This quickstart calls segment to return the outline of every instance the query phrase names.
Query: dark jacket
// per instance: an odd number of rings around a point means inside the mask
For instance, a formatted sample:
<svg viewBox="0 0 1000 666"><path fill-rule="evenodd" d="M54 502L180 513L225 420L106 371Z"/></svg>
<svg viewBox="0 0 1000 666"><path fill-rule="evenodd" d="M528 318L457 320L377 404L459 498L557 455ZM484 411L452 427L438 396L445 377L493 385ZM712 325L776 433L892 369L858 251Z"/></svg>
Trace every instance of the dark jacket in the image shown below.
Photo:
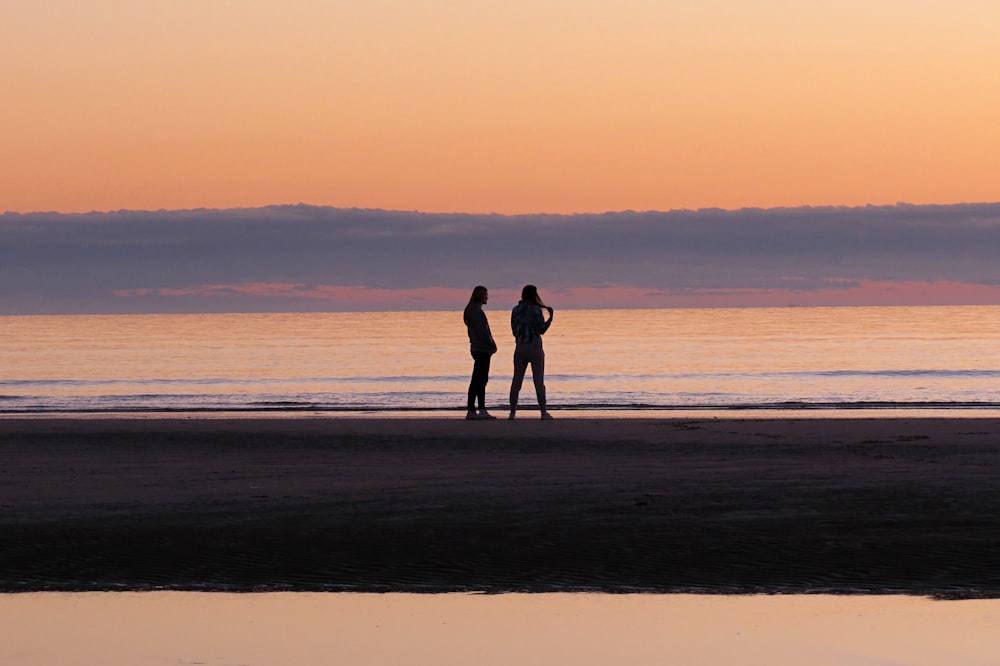
<svg viewBox="0 0 1000 666"><path fill-rule="evenodd" d="M513 309L511 315L511 329L517 344L534 344L541 347L541 337L548 329L552 322L552 316L546 321L542 313L542 308L536 304L521 300Z"/></svg>
<svg viewBox="0 0 1000 666"><path fill-rule="evenodd" d="M498 350L492 335L486 315L482 308L481 304L471 304L465 310L464 317L470 342L470 351L474 353L485 353L494 354Z"/></svg>

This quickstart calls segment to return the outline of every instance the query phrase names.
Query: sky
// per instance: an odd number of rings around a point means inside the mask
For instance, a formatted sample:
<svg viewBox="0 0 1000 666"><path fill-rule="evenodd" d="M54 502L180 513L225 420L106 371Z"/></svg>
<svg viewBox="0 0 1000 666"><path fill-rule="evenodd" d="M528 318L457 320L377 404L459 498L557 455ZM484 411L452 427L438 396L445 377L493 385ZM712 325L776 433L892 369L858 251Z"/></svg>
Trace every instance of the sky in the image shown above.
<svg viewBox="0 0 1000 666"><path fill-rule="evenodd" d="M578 307L607 301L663 305L995 301L992 276L957 279L964 257L940 256L914 279L836 275L838 298L812 287L818 278L799 269L811 254L756 259L787 279L771 296L720 296L717 284L744 284L720 257L707 257L683 279L653 280L615 272L628 252L617 245L610 256L583 244L596 231L573 226L591 215L643 211L674 213L721 209L749 224L748 233L713 238L720 248L740 237L784 247L787 211L841 207L847 236L877 210L934 211L953 205L997 202L1000 167L1000 5L990 0L456 0L87 0L0 0L0 211L23 214L0 217L0 238L17 234L27 218L62 248L28 268L0 268L26 282L0 297L0 312L148 310L162 289L204 290L199 302L165 299L161 307L222 308L351 308L448 307L454 294L491 279L505 291L526 280L576 290ZM283 206L310 205L320 217L348 210L382 211L368 223L392 225L405 210L426 213L413 219L436 225L437 214L466 214L499 237L517 228L527 244L535 220L559 217L570 245L548 247L543 267L526 266L516 279L503 271L439 270L412 273L406 296L388 279L396 265L373 262L363 271L281 273L283 282L350 290L343 298L273 293L255 300L246 290L228 301L206 295L215 285L277 285L271 271L254 275L238 256L216 255L232 274L178 259L155 278L133 274L126 241L141 244L156 261L207 254L201 246L176 255L143 211L171 211L186 221L217 210L235 236L258 237L261 221ZM120 278L70 298L71 284L84 288L92 247L79 239L75 256L64 228L97 224L96 211L119 233L122 254L106 256ZM912 219L894 214L888 233L905 246ZM815 226L805 214L791 235L804 247ZM296 248L293 225L276 223L269 233ZM639 298L647 289L687 289L688 297ZM665 255L645 258L649 274L679 259ZM884 244L885 264L898 265L897 245ZM214 237L212 229L184 229L189 238ZM32 287L58 280L64 285L49 292ZM30 217L42 211L83 217ZM864 289L845 289L863 279Z"/></svg>

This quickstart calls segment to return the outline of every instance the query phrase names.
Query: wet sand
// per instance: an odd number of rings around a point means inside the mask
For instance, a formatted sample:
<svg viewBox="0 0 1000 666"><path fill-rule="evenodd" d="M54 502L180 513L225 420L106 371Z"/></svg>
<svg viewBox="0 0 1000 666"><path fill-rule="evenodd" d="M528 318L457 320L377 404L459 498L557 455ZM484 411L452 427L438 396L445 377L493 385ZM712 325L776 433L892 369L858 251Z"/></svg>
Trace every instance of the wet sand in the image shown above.
<svg viewBox="0 0 1000 666"><path fill-rule="evenodd" d="M944 597L1000 597L1000 425L993 419L580 419L469 422L458 419L212 419L190 418L108 419L0 418L0 591L85 590L380 591L559 591L739 593L898 593Z"/></svg>
<svg viewBox="0 0 1000 666"><path fill-rule="evenodd" d="M999 600L934 601L911 596L570 594L352 594L300 593L230 594L173 592L123 593L49 593L0 595L0 662L6 666L109 666L161 666L175 664L328 666L332 664L432 666L508 666L512 664L599 666L618 664L638 666L738 664L742 666L942 666L982 666L999 663L1000 635L995 629Z"/></svg>

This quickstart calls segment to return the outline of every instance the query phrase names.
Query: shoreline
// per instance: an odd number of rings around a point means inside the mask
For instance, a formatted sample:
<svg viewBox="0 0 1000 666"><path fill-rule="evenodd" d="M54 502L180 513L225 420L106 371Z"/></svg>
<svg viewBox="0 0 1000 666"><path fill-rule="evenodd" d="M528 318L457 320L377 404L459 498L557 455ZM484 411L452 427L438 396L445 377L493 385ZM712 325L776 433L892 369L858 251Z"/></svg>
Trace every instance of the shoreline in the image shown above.
<svg viewBox="0 0 1000 666"><path fill-rule="evenodd" d="M202 417L0 418L0 592L109 590L461 592L630 592L734 594L904 594L948 598L1000 598L1000 575L992 565L1000 548L1000 421L975 417L813 418L760 414L750 418L583 418L478 422L449 418L207 418Z"/></svg>
<svg viewBox="0 0 1000 666"><path fill-rule="evenodd" d="M641 405L557 405L549 409L561 419L620 419L624 420L677 419L798 419L965 418L983 419L1000 418L1000 403L966 402L864 402L847 403L770 403L731 405L681 405L663 406ZM387 407L383 406L325 407L304 404L303 406L190 407L64 409L0 409L0 420L41 419L228 419L245 420L278 418L297 419L426 419L447 420L464 418L465 406L437 407ZM530 404L520 407L520 418L532 418L538 411L537 405ZM505 405L497 405L489 408L494 415L504 418L510 409Z"/></svg>

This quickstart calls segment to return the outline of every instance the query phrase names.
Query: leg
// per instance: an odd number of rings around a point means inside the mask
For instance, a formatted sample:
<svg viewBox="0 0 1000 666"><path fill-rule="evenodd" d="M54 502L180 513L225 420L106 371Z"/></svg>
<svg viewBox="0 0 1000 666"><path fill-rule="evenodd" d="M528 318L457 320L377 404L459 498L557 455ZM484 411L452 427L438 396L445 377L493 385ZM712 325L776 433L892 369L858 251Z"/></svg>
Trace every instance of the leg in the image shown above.
<svg viewBox="0 0 1000 666"><path fill-rule="evenodd" d="M529 359L522 347L516 347L514 357L514 370L509 399L510 403L510 418L513 418L517 408L520 390L522 386L525 372L529 362Z"/></svg>
<svg viewBox="0 0 1000 666"><path fill-rule="evenodd" d="M547 415L546 389L544 383L544 375L545 357L544 350L540 348L533 354L530 362L533 382L540 411L543 418Z"/></svg>
<svg viewBox="0 0 1000 666"><path fill-rule="evenodd" d="M475 363L473 375L475 383L475 397L478 401L480 410L485 410L485 392L488 381L491 361L491 355L487 353L474 353Z"/></svg>
<svg viewBox="0 0 1000 666"><path fill-rule="evenodd" d="M475 409L475 402L478 392L478 378L479 362L476 358L476 353L471 353L474 360L474 366L468 389L467 404L467 409L471 414Z"/></svg>

